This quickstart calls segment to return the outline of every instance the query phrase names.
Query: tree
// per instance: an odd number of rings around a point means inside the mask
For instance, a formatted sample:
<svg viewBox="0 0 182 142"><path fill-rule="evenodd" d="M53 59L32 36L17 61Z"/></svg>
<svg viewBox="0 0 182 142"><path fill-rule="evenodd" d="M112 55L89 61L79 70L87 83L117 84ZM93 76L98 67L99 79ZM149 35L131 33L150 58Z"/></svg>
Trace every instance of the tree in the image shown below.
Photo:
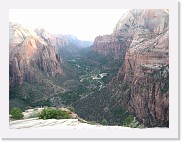
<svg viewBox="0 0 182 142"><path fill-rule="evenodd" d="M12 114L11 118L14 119L19 120L17 119L22 119L24 115L22 114L22 110L16 107L14 107L10 112L11 116Z"/></svg>

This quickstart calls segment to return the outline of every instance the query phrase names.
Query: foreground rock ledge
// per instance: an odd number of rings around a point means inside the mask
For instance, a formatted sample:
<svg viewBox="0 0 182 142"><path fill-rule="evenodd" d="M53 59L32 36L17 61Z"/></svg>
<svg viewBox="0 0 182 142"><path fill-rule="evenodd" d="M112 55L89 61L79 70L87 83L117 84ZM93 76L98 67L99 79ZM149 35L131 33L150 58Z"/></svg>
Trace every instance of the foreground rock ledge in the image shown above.
<svg viewBox="0 0 182 142"><path fill-rule="evenodd" d="M45 120L36 118L29 118L31 119L26 119L20 120L10 121L10 129L25 129L29 128L42 129L74 129L91 128L97 128L101 129L105 128L110 129L130 129L132 128L117 126L104 126L97 124L99 125L93 125L85 123L82 123L77 120L79 119L62 119L58 120L54 119L49 119Z"/></svg>

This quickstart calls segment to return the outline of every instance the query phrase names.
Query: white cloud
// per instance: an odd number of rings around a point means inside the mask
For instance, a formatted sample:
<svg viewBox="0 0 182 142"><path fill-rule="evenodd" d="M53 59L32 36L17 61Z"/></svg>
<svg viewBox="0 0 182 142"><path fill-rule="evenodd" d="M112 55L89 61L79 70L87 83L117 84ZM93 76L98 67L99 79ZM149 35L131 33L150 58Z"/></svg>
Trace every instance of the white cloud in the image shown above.
<svg viewBox="0 0 182 142"><path fill-rule="evenodd" d="M88 40L93 41L95 37L99 35L110 34L112 33L115 26L117 22L122 16L124 12L128 11L128 9L60 9L62 10L56 9L13 9L9 10L9 21L13 22L17 22L23 25L34 28L39 26L43 27L49 31L54 33L71 34L77 36L79 39L84 40Z"/></svg>

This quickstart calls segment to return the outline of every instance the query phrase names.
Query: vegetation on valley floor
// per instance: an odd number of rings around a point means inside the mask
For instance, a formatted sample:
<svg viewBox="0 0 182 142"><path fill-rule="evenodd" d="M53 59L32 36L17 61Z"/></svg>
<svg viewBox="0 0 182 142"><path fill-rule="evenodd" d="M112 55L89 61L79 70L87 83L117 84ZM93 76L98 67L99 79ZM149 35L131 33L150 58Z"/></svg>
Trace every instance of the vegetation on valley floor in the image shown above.
<svg viewBox="0 0 182 142"><path fill-rule="evenodd" d="M10 90L10 99L12 103L12 106L17 104L22 101L21 105L17 105L24 110L30 107L47 106L61 107L73 106L75 107L70 107L70 111L72 111L76 113L82 117L87 120L87 123L92 124L113 125L118 125L123 126L129 114L125 110L120 107L112 107L115 98L111 99L112 94L107 88L106 86L117 73L118 69L122 66L122 62L114 59L110 57L106 57L98 54L88 49L86 49L77 54L68 53L71 56L65 56L62 66L63 71L65 75L57 75L54 77L47 77L50 81L39 83L23 83L22 86L15 87ZM39 114L35 110L30 117L37 117L41 114L41 118L45 119L54 118L68 118L66 114L61 112L57 110L45 110ZM45 96L51 96L39 101L38 97L46 95L42 93L49 93ZM58 92L55 88L57 88L56 86L60 86L66 90L60 93L58 87ZM103 72L106 76L100 76ZM126 83L123 87L127 89ZM95 116L92 119L91 115ZM86 106L92 104L90 107ZM64 116L57 116L60 114ZM60 53L64 55L64 52ZM89 102L86 105L85 102ZM52 96L49 95L52 94ZM109 110L106 109L109 108Z"/></svg>

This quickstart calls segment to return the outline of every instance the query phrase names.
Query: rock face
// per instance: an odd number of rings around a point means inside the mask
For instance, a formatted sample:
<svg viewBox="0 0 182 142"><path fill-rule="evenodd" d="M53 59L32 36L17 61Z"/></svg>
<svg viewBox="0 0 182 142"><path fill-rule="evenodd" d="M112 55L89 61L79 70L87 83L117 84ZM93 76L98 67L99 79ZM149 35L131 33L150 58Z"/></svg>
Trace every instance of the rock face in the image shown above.
<svg viewBox="0 0 182 142"><path fill-rule="evenodd" d="M30 119L26 119L20 120L10 121L9 126L10 124L10 129L43 129L79 129L77 130L82 129L112 129L116 130L130 129L130 128L118 126L105 126L98 124L92 125L94 124L89 124L85 122L84 123L79 121L78 119L60 119L58 120L54 119L50 119L44 120L36 118L28 118Z"/></svg>
<svg viewBox="0 0 182 142"><path fill-rule="evenodd" d="M106 56L110 56L114 58L115 59L120 60L124 60L125 55L126 51L126 46L127 48L126 44L125 46L126 42L121 43L114 35L102 35L104 36L100 36L96 37L94 43L92 47L92 50L98 53Z"/></svg>
<svg viewBox="0 0 182 142"><path fill-rule="evenodd" d="M60 35L52 34L47 31L43 28L36 28L35 31L37 34L38 35L48 43L52 45L57 48L62 47L68 46L69 44L69 40L68 40L62 35Z"/></svg>
<svg viewBox="0 0 182 142"><path fill-rule="evenodd" d="M10 33L9 34L10 39L9 40L9 68L10 76L9 74L10 87L11 87L17 84L18 85L22 84L25 81L31 82L35 82L39 81L38 72L42 72L50 76L54 76L57 74L62 74L61 63L61 59L55 48L41 37L39 36L34 32L25 28L19 24L11 23L10 22L9 29Z"/></svg>
<svg viewBox="0 0 182 142"><path fill-rule="evenodd" d="M37 28L36 27L35 32L48 43L59 49L60 48L62 48L70 46L75 46L80 47L82 48L91 46L92 42L88 41L82 41L78 39L76 38L78 37L68 34L69 35L58 34L54 34L50 33L44 29L42 28Z"/></svg>
<svg viewBox="0 0 182 142"><path fill-rule="evenodd" d="M111 84L115 84L111 88L115 87L120 89L114 91L114 94L118 96L117 102L121 102L123 107L130 112L134 113L139 120L143 123L148 126L169 126L169 31L168 33L169 17L167 10L131 10L120 19L115 28L113 34L120 42L129 41L125 57L124 65L120 69L117 75L113 80Z"/></svg>

